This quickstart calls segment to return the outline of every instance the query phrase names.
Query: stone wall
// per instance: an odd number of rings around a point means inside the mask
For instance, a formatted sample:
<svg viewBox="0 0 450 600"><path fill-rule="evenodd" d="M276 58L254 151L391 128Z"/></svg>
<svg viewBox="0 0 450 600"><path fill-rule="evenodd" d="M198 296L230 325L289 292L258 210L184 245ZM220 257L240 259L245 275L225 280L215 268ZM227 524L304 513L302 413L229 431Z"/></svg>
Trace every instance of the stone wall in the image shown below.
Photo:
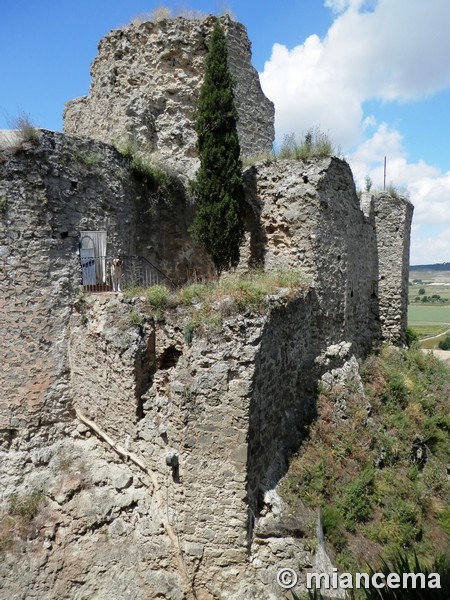
<svg viewBox="0 0 450 600"><path fill-rule="evenodd" d="M99 43L99 52L91 67L92 80L89 95L67 103L64 115L64 129L66 133L84 137L90 137L112 143L131 137L136 139L142 149L153 152L157 151L164 160L173 163L180 171L190 170L191 159L196 156L196 136L193 123L199 91L203 80L204 64L210 38L216 18L211 16L202 20L173 19L135 24L111 32ZM225 30L229 46L229 67L236 79L235 100L239 116L238 131L243 156L271 151L274 136L274 105L263 95L257 73L251 64L251 46L244 26L224 16L221 20Z"/></svg>
<svg viewBox="0 0 450 600"><path fill-rule="evenodd" d="M385 339L400 344L405 343L408 295L409 248L413 205L405 199L383 194L363 197L361 203L357 196L350 167L346 162L334 157L308 161L269 161L258 163L245 173L247 196L250 206L247 217L247 239L241 254L240 268L261 267L267 270L298 268L312 276L323 318L342 322L342 338L352 342L356 352L364 351L377 339Z"/></svg>
<svg viewBox="0 0 450 600"><path fill-rule="evenodd" d="M406 344L406 333L408 310L408 296L410 237L413 212L413 205L405 198L394 198L387 193L380 193L372 197L373 212L377 242L378 270L378 298L382 337L398 345Z"/></svg>
<svg viewBox="0 0 450 600"><path fill-rule="evenodd" d="M341 329L332 322L320 321L320 309L313 290L306 290L293 302L287 301L282 292L272 299L272 307L268 315L241 315L225 318L222 329L207 333L198 332L188 345L182 332L188 316L187 309L168 310L158 323L149 316L149 307L139 299L128 302L102 297L91 299L83 317L75 314L72 321L70 346L72 382L75 409L91 420L115 443L137 457L151 475L153 502L146 518L154 523L166 513L177 538L175 548L169 535L160 534L163 547L157 556L165 576L169 574L188 598L190 584L199 599L284 598L276 583L276 571L281 561L307 565L311 558L296 524L295 529L285 517L277 523L278 531L261 534L260 521L272 508L268 498L287 469L287 457L300 443L304 430L315 414L316 383L321 374L347 358L350 344L339 345ZM122 538L126 547L133 541L146 553L146 543L129 530ZM146 355L148 387L142 388L142 370L136 378L136 365L141 365ZM129 318L132 311L142 316L141 326L131 326ZM166 458L177 455L177 468L168 467ZM141 531L142 516L135 514L135 531ZM134 557L128 568L134 573L138 566ZM152 554L147 559L150 570L157 557ZM326 338L336 342L336 347L326 347ZM158 504L156 490L162 490L162 504ZM175 555L178 551L182 564L181 573ZM156 576L153 584L164 588ZM147 592L148 586L142 588L138 597ZM110 577L102 590L109 589ZM182 578L186 572L188 584Z"/></svg>
<svg viewBox="0 0 450 600"><path fill-rule="evenodd" d="M311 285L291 301L281 289L273 296L268 314L225 315L221 330L185 338L188 310L178 306L157 319L144 299L80 295L80 273L77 251L79 230L106 229L110 253L142 253L180 282L189 274L207 275L209 264L193 245L188 232L192 211L181 190L170 203L158 202L155 191L130 174L127 162L115 149L102 143L42 131L40 145L27 144L2 152L0 163L0 243L3 370L0 375L2 431L2 465L5 476L0 483L0 540L10 540L0 571L1 587L11 596L23 592L36 600L68 597L184 599L229 600L285 597L276 583L276 570L285 560L293 569L310 564L311 556L304 539L305 523L287 518L278 504L276 486L286 471L288 457L301 443L304 431L315 415L316 385L322 375L385 337L401 340L404 333L405 281L411 208L405 201L385 196L368 199L361 211L348 164L336 158L259 163L247 172L248 234L240 268L299 269L306 273ZM25 495L40 490L44 496L40 514L19 530L6 518L11 494ZM179 465L167 465L173 455Z"/></svg>
<svg viewBox="0 0 450 600"><path fill-rule="evenodd" d="M182 195L177 195L167 204L154 198L153 190L146 188L130 174L126 162L116 150L99 142L76 140L56 133L42 132L39 146L26 144L15 152L7 149L0 162L0 197L2 201L2 212L0 216L1 324L3 361L9 366L0 373L1 399L1 429L7 445L21 428L37 427L43 422L57 422L67 415L67 341L68 321L81 280L78 252L79 231L84 230L107 230L107 253L110 258L118 254L144 256L176 282L194 274L201 276L208 272L210 262L193 243L187 230L192 218L192 208Z"/></svg>

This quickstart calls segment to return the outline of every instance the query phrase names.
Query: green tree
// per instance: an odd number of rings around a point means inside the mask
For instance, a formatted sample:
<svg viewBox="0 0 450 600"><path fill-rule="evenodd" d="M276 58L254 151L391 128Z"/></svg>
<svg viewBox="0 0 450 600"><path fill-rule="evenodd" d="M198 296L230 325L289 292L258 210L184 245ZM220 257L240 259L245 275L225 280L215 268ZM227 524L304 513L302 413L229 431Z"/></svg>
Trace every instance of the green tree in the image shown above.
<svg viewBox="0 0 450 600"><path fill-rule="evenodd" d="M240 149L236 126L237 120L237 111L234 103L233 80L227 64L227 45L225 35L218 20L213 31L210 48L206 60L205 74L197 108L196 121L200 167L192 188L196 202L196 214L191 230L194 237L213 259L218 277L224 269L238 265L239 259L239 248L244 238L245 226L244 222L245 196Z"/></svg>

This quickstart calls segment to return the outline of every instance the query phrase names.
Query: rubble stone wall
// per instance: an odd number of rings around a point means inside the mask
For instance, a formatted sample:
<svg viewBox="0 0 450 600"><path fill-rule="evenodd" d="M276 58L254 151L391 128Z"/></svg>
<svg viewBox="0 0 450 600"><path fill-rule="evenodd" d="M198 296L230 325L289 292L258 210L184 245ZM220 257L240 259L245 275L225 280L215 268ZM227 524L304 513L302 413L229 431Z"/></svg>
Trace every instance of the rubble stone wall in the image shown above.
<svg viewBox="0 0 450 600"><path fill-rule="evenodd" d="M180 170L190 170L186 166L196 155L196 136L194 128L194 114L203 77L205 60L212 31L216 18L211 16L201 20L189 20L182 17L154 22L148 21L111 31L99 44L99 52L91 67L92 80L89 95L67 103L64 115L64 129L66 133L83 137L90 137L110 143L116 143L128 138L136 139L141 149L159 153L164 160L171 162ZM226 17L221 18L228 41L230 70L235 78L235 101L239 116L238 133L243 157L271 151L274 137L274 106L263 94L257 72L251 64L251 45L244 26Z"/></svg>
<svg viewBox="0 0 450 600"><path fill-rule="evenodd" d="M182 282L191 268L205 275L209 266L188 237L192 209L181 194L169 205L155 203L154 192L130 174L126 160L113 148L101 142L42 131L40 142L2 153L0 164L0 232L2 368L0 375L2 430L2 465L5 476L0 483L0 524L9 545L0 570L1 587L11 596L25 589L28 597L43 599L97 597L190 599L219 600L285 597L276 583L276 569L284 559L294 567L310 564L311 556L297 524L266 525L275 512L276 486L286 470L288 455L300 445L304 429L314 416L316 385L322 375L385 337L401 341L404 331L405 288L411 208L407 202L389 197L370 198L361 210L348 165L337 158L259 163L247 172L248 234L240 268L301 269L310 283L297 299L288 301L280 289L267 315L247 313L224 318L222 329L186 339L186 315L180 307L168 310L164 318L153 314L145 300L79 295L80 271L77 252L79 230L107 230L111 253L143 253ZM8 504L11 494L28 495L38 489L44 496L40 512L25 529L9 531Z"/></svg>

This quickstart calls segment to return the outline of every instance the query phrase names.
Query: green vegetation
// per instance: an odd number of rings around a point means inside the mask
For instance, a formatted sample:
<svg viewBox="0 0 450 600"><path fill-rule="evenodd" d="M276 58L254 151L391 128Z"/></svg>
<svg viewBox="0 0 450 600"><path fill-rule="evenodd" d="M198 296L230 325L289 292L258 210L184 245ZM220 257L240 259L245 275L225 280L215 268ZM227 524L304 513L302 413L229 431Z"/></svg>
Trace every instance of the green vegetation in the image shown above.
<svg viewBox="0 0 450 600"><path fill-rule="evenodd" d="M400 186L396 186L393 182L390 182L387 187L385 191L391 196L394 198L398 199L403 198L409 199L410 195L409 191L405 188Z"/></svg>
<svg viewBox="0 0 450 600"><path fill-rule="evenodd" d="M272 163L278 160L308 160L317 157L341 156L341 149L333 143L327 134L321 132L319 128L311 128L299 140L296 134L292 133L285 136L282 145L278 151L273 151L245 158L244 163L246 167L256 164L258 162Z"/></svg>
<svg viewBox="0 0 450 600"><path fill-rule="evenodd" d="M403 553L398 553L391 561L382 561L377 567L371 566L365 571L371 579L375 573L383 573L387 582L389 574L394 573L398 574L401 582L402 574L407 573L423 574L425 584L429 579L429 575L437 572L440 576L440 588L422 588L419 580L416 587L412 585L412 577L408 578L406 590L401 586L376 588L371 586L367 589L354 590L348 589L349 599L376 600L448 600L448 591L450 587L450 559L443 555L429 564L420 560L415 553L412 558ZM315 589L300 597L292 592L292 600L324 600L323 596Z"/></svg>
<svg viewBox="0 0 450 600"><path fill-rule="evenodd" d="M373 184L372 180L369 175L366 175L365 180L365 190L368 194L371 191Z"/></svg>
<svg viewBox="0 0 450 600"><path fill-rule="evenodd" d="M0 213L5 213L7 208L7 200L6 196L2 195L0 195Z"/></svg>
<svg viewBox="0 0 450 600"><path fill-rule="evenodd" d="M409 347L414 343L418 341L419 337L418 333L412 328L409 325L406 330L406 339L408 347Z"/></svg>
<svg viewBox="0 0 450 600"><path fill-rule="evenodd" d="M172 9L165 6L159 6L149 13L145 13L138 15L132 19L132 24L137 24L148 21L152 21L156 22L178 17L182 17L191 20L200 20L206 17L208 14L200 10L191 9L184 7L179 8L174 11ZM234 16L231 10L223 7L218 13L218 15L227 15L234 20Z"/></svg>
<svg viewBox="0 0 450 600"><path fill-rule="evenodd" d="M322 505L325 536L334 549L338 566L349 571L364 570L368 560L377 569L381 560L392 561L400 554L410 559L416 554L426 566L450 549L449 525L450 483L447 476L448 450L450 443L450 370L432 355L427 355L414 345L408 350L386 346L359 365L364 386L364 394L359 390L357 382L322 390L318 399L318 419L310 426L309 435L298 455L293 458L281 488L282 496L293 509L301 503L312 510ZM342 417L337 409L344 405L346 414Z"/></svg>
<svg viewBox="0 0 450 600"><path fill-rule="evenodd" d="M40 140L39 130L32 123L30 115L25 113L21 113L15 120L15 128L19 130L20 141L23 143L30 143L34 145L39 144Z"/></svg>
<svg viewBox="0 0 450 600"><path fill-rule="evenodd" d="M243 275L227 275L213 282L203 283L192 283L172 291L164 286L153 286L146 289L132 287L125 289L125 296L129 298L137 296L144 296L157 319L161 319L167 310L176 309L185 313L184 335L186 342L190 344L196 332L207 333L216 332L221 329L223 318L248 311L263 314L269 309L269 297L281 291L284 301L292 300L308 287L308 281L305 275L299 271L291 270L289 271L254 272Z"/></svg>
<svg viewBox="0 0 450 600"><path fill-rule="evenodd" d="M139 327L143 324L144 320L144 316L140 313L138 311L133 310L132 312L131 310L129 317L130 319L130 323L134 326Z"/></svg>
<svg viewBox="0 0 450 600"><path fill-rule="evenodd" d="M414 302L431 303L445 303L448 301L447 300L443 298L438 294L434 294L432 295L427 295L417 296L414 300ZM422 293L425 294L425 292Z"/></svg>
<svg viewBox="0 0 450 600"><path fill-rule="evenodd" d="M445 339L439 341L438 345L439 349L446 350L450 350L450 335L446 335Z"/></svg>
<svg viewBox="0 0 450 600"><path fill-rule="evenodd" d="M306 160L315 157L326 157L340 154L340 149L334 146L327 134L322 133L318 128L310 128L299 142L294 133L285 136L278 155L280 159L285 159Z"/></svg>
<svg viewBox="0 0 450 600"><path fill-rule="evenodd" d="M170 293L168 288L164 286L160 285L156 285L151 287L147 289L145 295L148 302L153 309L154 310L156 319L159 320L162 318L165 308L169 305Z"/></svg>
<svg viewBox="0 0 450 600"><path fill-rule="evenodd" d="M45 498L43 492L38 490L34 490L29 493L20 495L16 493L9 495L7 512L0 517L0 553L13 548L18 541L26 539L35 519L38 515L43 507Z"/></svg>
<svg viewBox="0 0 450 600"><path fill-rule="evenodd" d="M444 339L446 333L450 328L450 304L422 303L414 303L409 305L408 310L408 324L414 330L421 340L424 338L445 334L444 336L421 342L422 348L437 348L440 341Z"/></svg>
<svg viewBox="0 0 450 600"><path fill-rule="evenodd" d="M117 150L128 160L128 167L130 171L134 176L145 188L149 188L153 193L156 202L161 200L170 203L179 186L179 182L176 175L166 167L159 164L155 157L141 152L137 141L133 136L123 140L117 144ZM149 208L150 212L154 210L155 206L152 204Z"/></svg>
<svg viewBox="0 0 450 600"><path fill-rule="evenodd" d="M41 507L44 497L43 492L35 490L28 494L20 496L14 492L9 498L9 514L12 516L20 517L28 521L30 521L36 517Z"/></svg>
<svg viewBox="0 0 450 600"><path fill-rule="evenodd" d="M82 150L79 150L74 152L74 158L80 163L84 164L85 166L92 167L97 165L101 161L101 157L99 153L95 152L91 152Z"/></svg>
<svg viewBox="0 0 450 600"><path fill-rule="evenodd" d="M237 265L240 257L240 246L244 238L245 189L243 180L239 141L236 127L237 119L237 111L234 103L233 78L228 68L227 59L227 43L221 24L217 21L213 31L210 48L206 59L205 74L198 103L195 125L198 138L198 149L200 164L196 179L192 184L192 190L196 203L196 212L191 231L197 241L213 259L217 277L226 269Z"/></svg>

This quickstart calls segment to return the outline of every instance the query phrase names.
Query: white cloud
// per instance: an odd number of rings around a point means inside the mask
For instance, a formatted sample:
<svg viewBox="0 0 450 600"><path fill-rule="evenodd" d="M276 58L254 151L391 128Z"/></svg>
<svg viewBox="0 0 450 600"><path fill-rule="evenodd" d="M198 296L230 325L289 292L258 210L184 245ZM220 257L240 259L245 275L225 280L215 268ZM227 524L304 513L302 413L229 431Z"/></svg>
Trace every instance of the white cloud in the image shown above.
<svg viewBox="0 0 450 600"><path fill-rule="evenodd" d="M373 135L362 143L358 147L353 153L346 157L351 165L356 182L359 187L363 187L363 181L368 174L376 187L381 187L384 183L384 160L386 156L386 184L393 183L397 186L407 188L412 196L416 190L410 186L425 178L432 180L441 175L440 170L422 161L409 164L403 144L403 137L397 129L388 127L387 123L382 123L377 128Z"/></svg>
<svg viewBox="0 0 450 600"><path fill-rule="evenodd" d="M325 0L325 4L335 12L336 17L324 40L313 34L303 43L291 49L276 43L260 77L264 93L275 102L277 142L281 142L284 135L293 132L301 133L316 125L346 152L358 185L363 188L365 176L369 175L377 187L382 187L384 174L383 161L387 157L387 181L407 189L415 206L414 222L419 228L413 235L412 255L424 262L450 261L450 236L444 232L431 244L422 225L429 223L450 224L450 173L444 174L438 169L420 160L414 163L409 162L401 131L385 123L378 123L373 115L364 114L365 102L376 99L386 102L407 102L418 101L450 86L450 69L448 63L450 48L448 25L450 21L450 2L445 0ZM425 259L426 247L433 260Z"/></svg>
<svg viewBox="0 0 450 600"><path fill-rule="evenodd" d="M345 11L337 17L323 41L313 34L303 43L290 50L279 43L273 46L271 57L260 74L262 87L268 97L275 102L277 139L295 130L300 132L317 125L332 134L335 140L345 148L360 141L364 100L373 99L406 101L426 97L450 85L450 70L448 66L450 51L450 37L447 32L450 19L450 2L443 0L380 0L376 3L362 0L327 0L326 4L336 10Z"/></svg>
<svg viewBox="0 0 450 600"><path fill-rule="evenodd" d="M416 231L412 231L411 246L411 257L410 264L414 265L425 264L430 264L446 262L450 262L450 227L434 235L421 235Z"/></svg>

